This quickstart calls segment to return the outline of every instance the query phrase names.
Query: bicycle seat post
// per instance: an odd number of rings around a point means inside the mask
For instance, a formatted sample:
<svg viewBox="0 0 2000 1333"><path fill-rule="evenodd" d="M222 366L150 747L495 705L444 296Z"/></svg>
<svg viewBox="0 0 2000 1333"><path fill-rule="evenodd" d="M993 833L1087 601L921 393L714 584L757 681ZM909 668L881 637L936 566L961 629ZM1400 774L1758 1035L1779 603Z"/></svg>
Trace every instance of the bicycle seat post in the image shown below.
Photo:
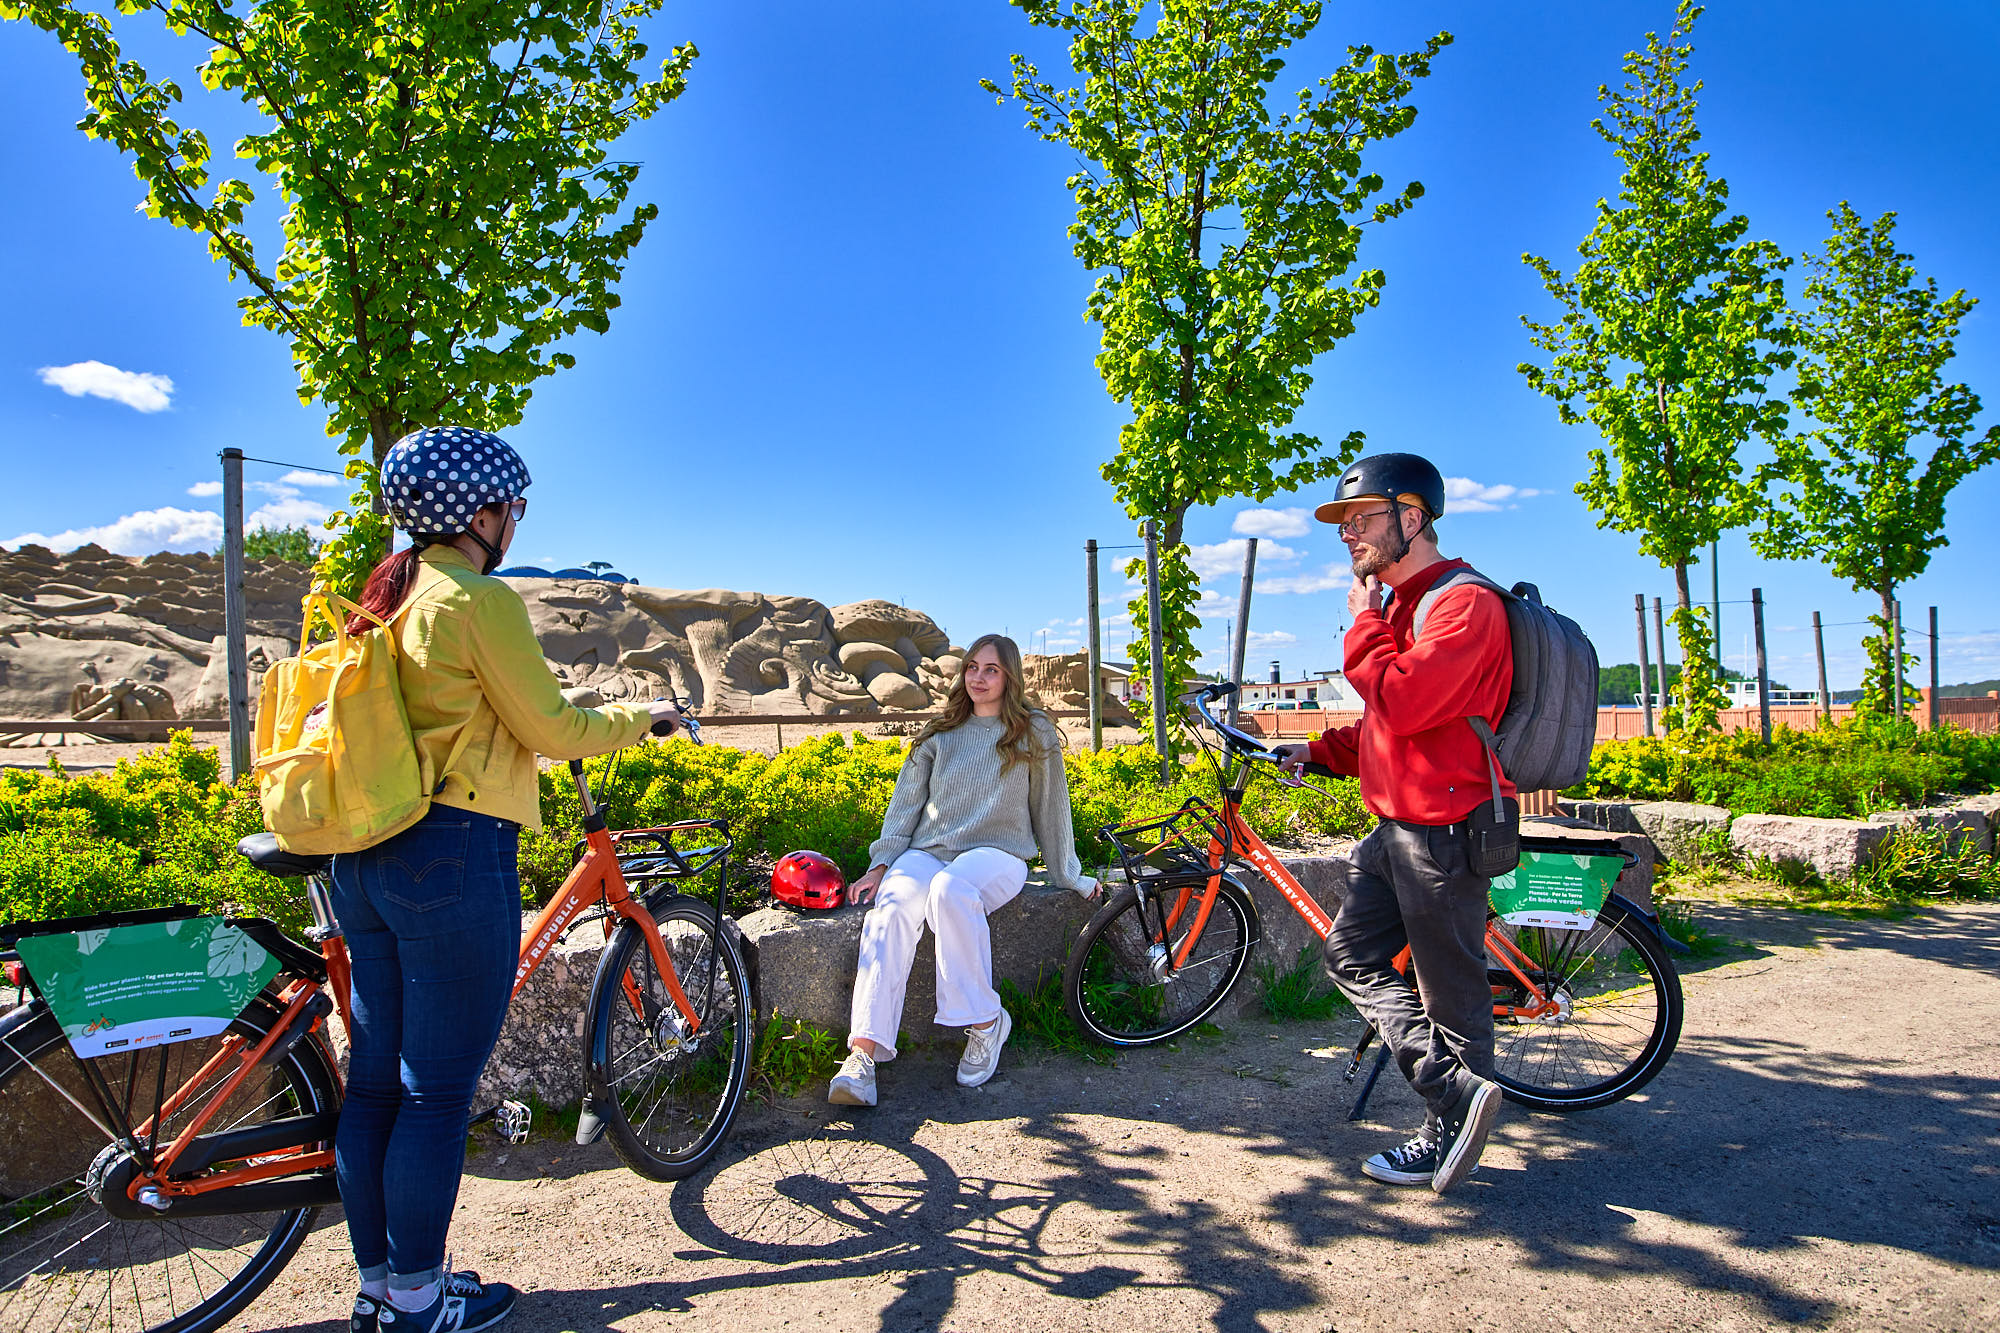
<svg viewBox="0 0 2000 1333"><path fill-rule="evenodd" d="M343 934L332 908L328 878L323 872L307 875L305 882L306 895L315 923L304 931L305 938L319 946L330 940L341 938Z"/></svg>

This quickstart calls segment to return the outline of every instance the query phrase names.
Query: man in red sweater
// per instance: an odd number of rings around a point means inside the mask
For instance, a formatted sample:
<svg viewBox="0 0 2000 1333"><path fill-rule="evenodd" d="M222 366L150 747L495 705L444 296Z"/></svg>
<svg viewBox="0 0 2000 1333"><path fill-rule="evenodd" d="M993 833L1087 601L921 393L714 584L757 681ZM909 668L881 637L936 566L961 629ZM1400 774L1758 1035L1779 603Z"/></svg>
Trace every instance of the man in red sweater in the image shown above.
<svg viewBox="0 0 2000 1333"><path fill-rule="evenodd" d="M1408 454L1381 454L1359 460L1342 476L1335 499L1315 511L1321 521L1338 524L1355 572L1348 603L1354 622L1345 639L1345 674L1365 700L1361 722L1278 752L1294 771L1308 761L1359 778L1364 801L1380 822L1354 854L1348 889L1325 947L1331 976L1379 1034L1428 1109L1426 1123L1406 1144L1366 1159L1364 1173L1390 1184L1427 1184L1442 1194L1473 1170L1500 1106L1501 1090L1492 1080L1494 1035L1484 938L1489 881L1474 872L1467 819L1492 798L1487 752L1467 718L1477 716L1498 727L1512 680L1511 643L1504 604L1488 586L1451 577L1469 566L1440 556L1432 523L1444 509L1444 479L1427 460ZM1414 990L1390 964L1406 943L1421 990ZM1516 795L1501 775L1503 797Z"/></svg>

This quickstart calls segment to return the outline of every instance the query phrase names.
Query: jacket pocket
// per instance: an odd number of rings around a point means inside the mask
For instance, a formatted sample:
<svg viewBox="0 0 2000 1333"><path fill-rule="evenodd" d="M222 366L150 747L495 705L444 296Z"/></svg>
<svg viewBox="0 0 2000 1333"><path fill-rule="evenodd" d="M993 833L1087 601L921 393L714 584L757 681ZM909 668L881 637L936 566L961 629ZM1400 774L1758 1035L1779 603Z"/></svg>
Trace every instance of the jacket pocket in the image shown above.
<svg viewBox="0 0 2000 1333"><path fill-rule="evenodd" d="M428 818L376 849L368 858L376 880L376 891L384 901L408 911L425 913L457 905L463 899L471 828L468 820Z"/></svg>

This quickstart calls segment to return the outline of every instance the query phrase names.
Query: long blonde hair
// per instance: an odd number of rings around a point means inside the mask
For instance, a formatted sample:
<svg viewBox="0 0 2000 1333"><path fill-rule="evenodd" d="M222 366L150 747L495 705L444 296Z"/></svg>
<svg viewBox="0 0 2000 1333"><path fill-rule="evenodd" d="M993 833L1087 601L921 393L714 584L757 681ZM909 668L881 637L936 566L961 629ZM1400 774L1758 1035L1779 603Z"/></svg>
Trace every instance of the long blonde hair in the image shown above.
<svg viewBox="0 0 2000 1333"><path fill-rule="evenodd" d="M928 722L913 742L913 749L931 736L960 727L974 715L974 706L965 683L965 668L983 647L992 647L1003 671L1004 683L999 715L1004 724L1002 737L994 744L1007 767L1039 756L1039 742L1034 733L1034 720L1037 716L1049 721L1027 693L1020 650L1012 639L1000 634L987 634L975 640L965 652L959 672L953 678L940 716Z"/></svg>

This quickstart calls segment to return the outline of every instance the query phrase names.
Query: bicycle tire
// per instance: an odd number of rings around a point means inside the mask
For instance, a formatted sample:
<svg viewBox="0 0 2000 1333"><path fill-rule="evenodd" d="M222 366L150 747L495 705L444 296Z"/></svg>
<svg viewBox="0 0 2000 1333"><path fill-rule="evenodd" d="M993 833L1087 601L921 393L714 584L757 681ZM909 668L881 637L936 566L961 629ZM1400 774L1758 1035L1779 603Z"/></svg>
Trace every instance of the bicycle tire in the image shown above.
<svg viewBox="0 0 2000 1333"><path fill-rule="evenodd" d="M1545 1018L1496 1019L1495 1071L1506 1098L1533 1109L1554 1112L1585 1111L1619 1101L1644 1087L1664 1067L1676 1047L1684 1015L1684 1002L1677 971L1646 918L1615 899L1602 910L1592 931L1565 931L1519 928L1516 944L1545 966L1530 976L1562 1002L1558 1012ZM1498 966L1488 969L1499 1002L1522 1003L1526 992L1512 972Z"/></svg>
<svg viewBox="0 0 2000 1333"><path fill-rule="evenodd" d="M1134 887L1121 888L1087 923L1067 961L1063 981L1064 1001L1073 1020L1089 1037L1112 1047L1139 1047L1169 1040L1197 1026L1219 1007L1243 974L1258 934L1255 909L1244 889L1225 879L1187 965L1161 980L1149 955L1154 933L1146 918L1157 920L1158 902L1142 908ZM1197 891L1165 940L1167 955L1176 954L1196 916ZM1176 891L1164 890L1160 896L1170 899Z"/></svg>
<svg viewBox="0 0 2000 1333"><path fill-rule="evenodd" d="M316 1206L236 1215L121 1220L89 1198L86 1172L111 1145L108 1136L51 1086L50 1079L90 1107L82 1070L53 1013L36 1000L0 1017L0 1261L0 1326L16 1333L141 1328L157 1333L202 1333L219 1329L259 1294L289 1262L317 1220ZM254 1072L208 1122L206 1134L285 1116L338 1112L341 1086L319 1040L307 1036L263 1072ZM141 1124L155 1107L162 1070L169 1096L198 1071L222 1038L216 1037L90 1060L116 1096L132 1097L130 1119ZM165 1121L165 1137L192 1120L236 1066L232 1061ZM282 1011L259 999L228 1030L256 1042L276 1024Z"/></svg>
<svg viewBox="0 0 2000 1333"><path fill-rule="evenodd" d="M684 992L700 1023L693 1038L657 971L641 928L627 921L615 935L596 977L589 1005L586 1068L592 1110L603 1120L611 1146L624 1164L647 1178L674 1182L700 1169L721 1145L741 1105L750 1060L752 1016L748 974L728 926L716 933L713 905L675 895L650 908Z"/></svg>

